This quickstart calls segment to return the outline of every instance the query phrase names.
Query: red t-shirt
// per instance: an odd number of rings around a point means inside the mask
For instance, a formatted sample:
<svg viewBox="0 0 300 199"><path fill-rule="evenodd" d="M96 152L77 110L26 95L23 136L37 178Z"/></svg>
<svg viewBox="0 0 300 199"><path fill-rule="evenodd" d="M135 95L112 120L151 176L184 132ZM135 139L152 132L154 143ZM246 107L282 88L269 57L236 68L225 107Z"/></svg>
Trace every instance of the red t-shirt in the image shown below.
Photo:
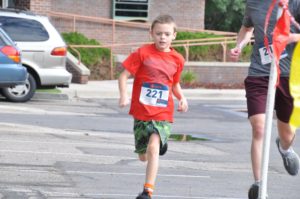
<svg viewBox="0 0 300 199"><path fill-rule="evenodd" d="M130 72L134 77L131 105L129 113L136 119L146 121L152 120L159 121L166 121L173 122L174 104L172 94L172 86L180 81L180 77L184 64L184 58L172 48L170 52L162 52L157 50L154 44L153 44L143 46L129 56L123 63L124 68Z"/></svg>

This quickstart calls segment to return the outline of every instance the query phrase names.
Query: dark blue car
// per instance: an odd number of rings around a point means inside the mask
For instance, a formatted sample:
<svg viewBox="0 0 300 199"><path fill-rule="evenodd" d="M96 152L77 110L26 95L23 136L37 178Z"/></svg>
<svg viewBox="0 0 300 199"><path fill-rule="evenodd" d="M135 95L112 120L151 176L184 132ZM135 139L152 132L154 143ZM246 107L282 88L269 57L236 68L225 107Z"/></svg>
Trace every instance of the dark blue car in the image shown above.
<svg viewBox="0 0 300 199"><path fill-rule="evenodd" d="M5 90L10 89L8 88L14 86L18 85L23 86L26 84L27 75L27 71L26 68L22 66L21 61L21 56L20 51L15 45L15 44L9 37L5 32L4 30L0 28L0 88L5 97Z"/></svg>

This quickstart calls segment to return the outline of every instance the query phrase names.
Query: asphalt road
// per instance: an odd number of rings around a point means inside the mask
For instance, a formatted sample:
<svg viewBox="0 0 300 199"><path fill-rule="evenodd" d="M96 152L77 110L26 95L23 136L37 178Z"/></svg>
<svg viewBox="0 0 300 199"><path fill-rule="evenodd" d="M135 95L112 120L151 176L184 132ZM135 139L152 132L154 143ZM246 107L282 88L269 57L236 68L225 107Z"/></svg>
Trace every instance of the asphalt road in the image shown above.
<svg viewBox="0 0 300 199"><path fill-rule="evenodd" d="M19 104L0 101L0 169L0 198L25 199L53 198L111 199L134 198L141 190L144 179L145 164L138 161L136 156L133 152L132 119L127 114L128 108L122 109L117 108L117 99L76 99L67 100L33 100L27 103ZM190 111L185 114L176 113L173 128L173 133L180 134L187 134L207 139L207 141L177 141L171 140L167 154L161 158L158 178L154 195L155 199L171 198L182 199L246 199L248 189L252 182L252 177L250 161L250 127L247 120L245 110L245 102L241 100L190 100ZM275 146L276 130L273 131L271 149L268 188L269 199L299 199L299 176L293 177L289 176L283 168L282 161ZM297 139L294 147L300 154L300 145Z"/></svg>

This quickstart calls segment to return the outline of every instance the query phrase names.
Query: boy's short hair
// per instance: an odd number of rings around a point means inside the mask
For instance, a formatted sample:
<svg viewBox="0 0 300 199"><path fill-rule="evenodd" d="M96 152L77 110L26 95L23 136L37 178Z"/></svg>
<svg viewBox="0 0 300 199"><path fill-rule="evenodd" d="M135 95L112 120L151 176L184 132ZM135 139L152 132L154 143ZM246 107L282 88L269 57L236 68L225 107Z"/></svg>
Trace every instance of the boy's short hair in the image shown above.
<svg viewBox="0 0 300 199"><path fill-rule="evenodd" d="M157 23L164 24L173 24L174 28L174 32L176 32L177 27L175 21L172 16L168 15L159 15L159 16L155 18L156 19L152 22L151 29L152 31L154 27Z"/></svg>

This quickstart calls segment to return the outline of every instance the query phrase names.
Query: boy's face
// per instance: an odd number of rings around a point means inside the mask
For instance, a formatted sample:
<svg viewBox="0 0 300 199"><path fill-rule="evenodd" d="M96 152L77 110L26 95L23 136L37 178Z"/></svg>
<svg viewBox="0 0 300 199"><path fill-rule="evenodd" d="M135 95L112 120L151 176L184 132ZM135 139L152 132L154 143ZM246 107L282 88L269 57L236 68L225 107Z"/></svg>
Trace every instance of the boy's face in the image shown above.
<svg viewBox="0 0 300 199"><path fill-rule="evenodd" d="M172 41L172 40L176 38L176 32L174 32L174 25L172 24L163 24L157 23L151 31L151 35L156 47L159 51L165 52L169 52Z"/></svg>

